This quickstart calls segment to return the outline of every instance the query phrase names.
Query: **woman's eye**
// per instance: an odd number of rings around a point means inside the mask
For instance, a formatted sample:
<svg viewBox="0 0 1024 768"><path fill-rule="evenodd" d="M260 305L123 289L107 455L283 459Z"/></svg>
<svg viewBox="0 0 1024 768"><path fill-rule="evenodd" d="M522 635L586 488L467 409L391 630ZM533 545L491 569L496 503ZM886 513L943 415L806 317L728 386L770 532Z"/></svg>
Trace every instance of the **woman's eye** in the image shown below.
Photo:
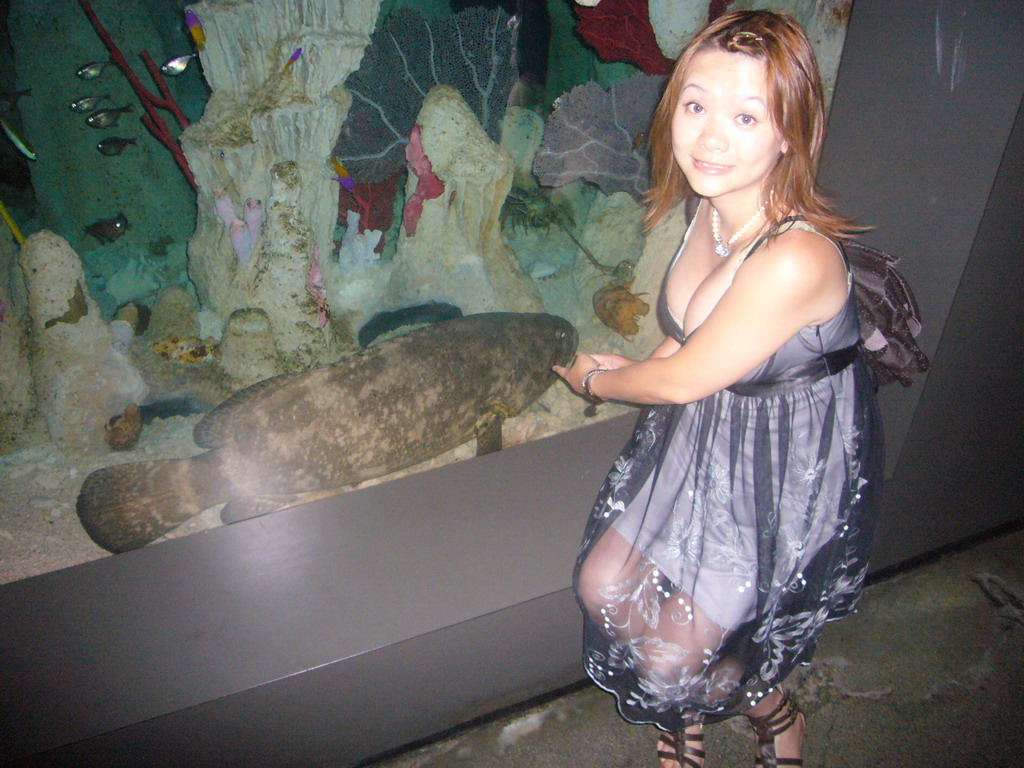
<svg viewBox="0 0 1024 768"><path fill-rule="evenodd" d="M746 126L750 126L756 124L757 120L752 116L748 114L740 114L737 119L740 124Z"/></svg>
<svg viewBox="0 0 1024 768"><path fill-rule="evenodd" d="M704 110L702 106L695 102L690 102L685 105L686 111L692 114L702 114Z"/></svg>

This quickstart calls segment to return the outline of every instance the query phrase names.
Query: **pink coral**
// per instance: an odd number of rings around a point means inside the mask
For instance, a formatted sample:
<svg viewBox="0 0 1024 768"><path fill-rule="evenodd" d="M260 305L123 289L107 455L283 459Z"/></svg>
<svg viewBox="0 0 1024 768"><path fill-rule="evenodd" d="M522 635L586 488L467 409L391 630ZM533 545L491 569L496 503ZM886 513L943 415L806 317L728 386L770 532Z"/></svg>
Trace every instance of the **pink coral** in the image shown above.
<svg viewBox="0 0 1024 768"><path fill-rule="evenodd" d="M410 166L411 171L417 176L418 181L417 186L412 196L406 202L403 213L403 222L407 237L414 236L423 207L423 201L439 197L444 191L444 184L433 172L431 163L424 152L420 127L418 123L413 128L406 150L406 158Z"/></svg>
<svg viewBox="0 0 1024 768"><path fill-rule="evenodd" d="M322 328L326 325L330 310L328 303L326 290L324 286L319 260L318 246L314 244L305 288L307 292L315 301L318 311L318 327Z"/></svg>

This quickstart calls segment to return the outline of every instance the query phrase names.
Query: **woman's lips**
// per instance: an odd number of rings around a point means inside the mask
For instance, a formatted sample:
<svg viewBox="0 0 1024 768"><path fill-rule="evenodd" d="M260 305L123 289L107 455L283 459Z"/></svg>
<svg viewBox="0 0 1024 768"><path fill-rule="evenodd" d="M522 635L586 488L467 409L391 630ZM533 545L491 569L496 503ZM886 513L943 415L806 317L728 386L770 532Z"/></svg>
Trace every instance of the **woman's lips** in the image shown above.
<svg viewBox="0 0 1024 768"><path fill-rule="evenodd" d="M731 170L731 166L705 162L696 158L692 158L695 169L702 173L710 175L719 175L727 172Z"/></svg>

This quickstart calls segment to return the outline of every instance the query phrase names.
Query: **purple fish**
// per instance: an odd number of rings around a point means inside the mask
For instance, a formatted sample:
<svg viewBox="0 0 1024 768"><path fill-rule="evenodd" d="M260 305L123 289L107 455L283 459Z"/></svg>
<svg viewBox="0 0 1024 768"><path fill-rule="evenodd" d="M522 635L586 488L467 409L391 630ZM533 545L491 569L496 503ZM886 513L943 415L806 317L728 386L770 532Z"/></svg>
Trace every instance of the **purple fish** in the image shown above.
<svg viewBox="0 0 1024 768"><path fill-rule="evenodd" d="M282 73L288 71L291 66L302 54L302 48L298 47L293 53L284 66Z"/></svg>

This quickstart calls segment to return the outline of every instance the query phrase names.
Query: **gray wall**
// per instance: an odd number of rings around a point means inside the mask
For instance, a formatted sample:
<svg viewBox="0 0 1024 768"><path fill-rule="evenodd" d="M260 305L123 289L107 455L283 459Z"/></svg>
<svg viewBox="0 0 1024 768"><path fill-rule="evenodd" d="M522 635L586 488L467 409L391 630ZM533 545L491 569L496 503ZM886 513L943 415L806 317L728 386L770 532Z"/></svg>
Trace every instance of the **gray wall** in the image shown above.
<svg viewBox="0 0 1024 768"><path fill-rule="evenodd" d="M889 482L874 563L885 566L1021 517L1021 492L1011 463L1023 440L1019 414L1024 404L1024 373L1019 356L1024 249L1024 163L1020 111L1024 89L1024 3L1019 0L928 0L908 1L857 0L848 34L819 178L845 212L876 228L861 239L902 257L901 268L916 292L924 321L921 343L933 361L932 371L909 388L891 386L880 393L887 436Z"/></svg>

